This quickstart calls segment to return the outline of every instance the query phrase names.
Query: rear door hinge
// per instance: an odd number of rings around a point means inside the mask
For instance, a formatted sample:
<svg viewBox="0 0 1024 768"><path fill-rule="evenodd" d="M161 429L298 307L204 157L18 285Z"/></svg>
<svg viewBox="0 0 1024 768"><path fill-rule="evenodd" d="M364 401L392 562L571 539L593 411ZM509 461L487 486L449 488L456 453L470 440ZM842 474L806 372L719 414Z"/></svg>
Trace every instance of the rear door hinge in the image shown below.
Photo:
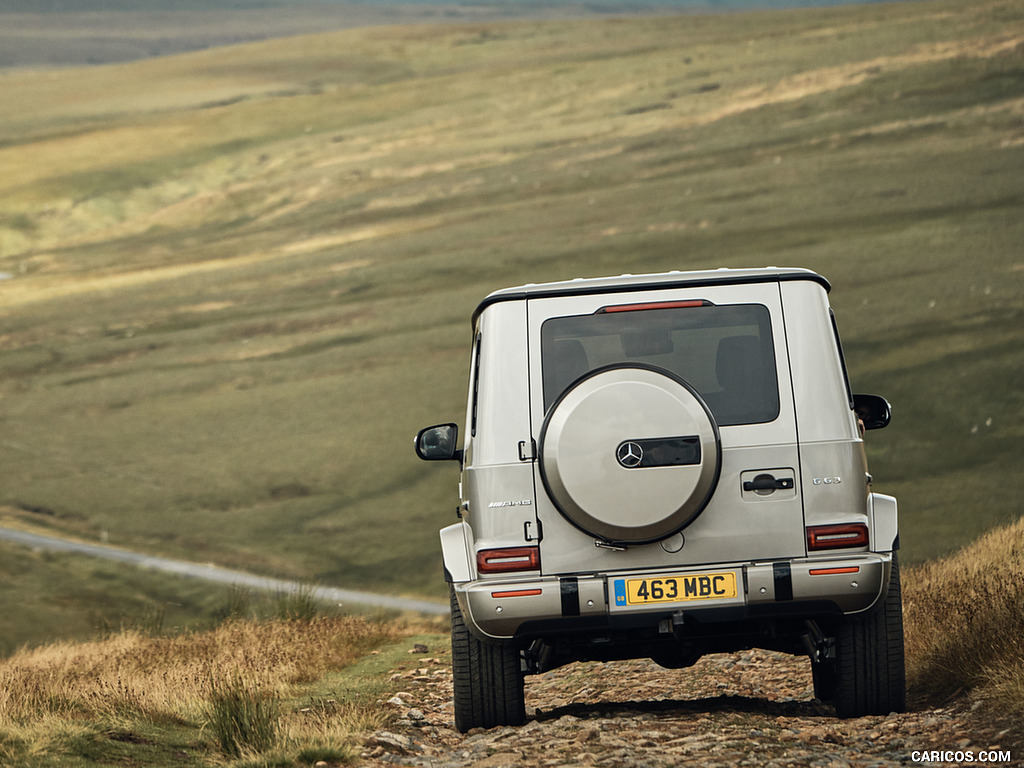
<svg viewBox="0 0 1024 768"><path fill-rule="evenodd" d="M537 458L536 443L532 438L528 441L519 441L518 448L520 461L532 461Z"/></svg>
<svg viewBox="0 0 1024 768"><path fill-rule="evenodd" d="M543 535L542 525L540 521L528 521L530 520L524 522L524 539L528 542L538 542L542 541ZM533 530L534 522L536 522L536 536L533 535Z"/></svg>

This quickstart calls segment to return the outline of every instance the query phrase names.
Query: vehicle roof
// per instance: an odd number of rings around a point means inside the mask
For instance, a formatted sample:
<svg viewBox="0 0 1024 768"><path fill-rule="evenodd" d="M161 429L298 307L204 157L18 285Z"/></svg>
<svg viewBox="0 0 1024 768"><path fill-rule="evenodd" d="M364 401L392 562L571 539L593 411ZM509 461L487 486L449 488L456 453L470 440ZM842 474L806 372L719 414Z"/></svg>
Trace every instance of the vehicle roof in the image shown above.
<svg viewBox="0 0 1024 768"><path fill-rule="evenodd" d="M695 271L676 271L637 275L627 274L614 277L586 278L577 278L570 280L510 287L493 292L483 299L473 314L474 323L484 309L494 303L535 298L629 292L677 287L696 287L710 285L739 284L799 280L808 280L819 283L827 292L832 287L827 279L808 269L794 268L762 267L737 269L729 268Z"/></svg>

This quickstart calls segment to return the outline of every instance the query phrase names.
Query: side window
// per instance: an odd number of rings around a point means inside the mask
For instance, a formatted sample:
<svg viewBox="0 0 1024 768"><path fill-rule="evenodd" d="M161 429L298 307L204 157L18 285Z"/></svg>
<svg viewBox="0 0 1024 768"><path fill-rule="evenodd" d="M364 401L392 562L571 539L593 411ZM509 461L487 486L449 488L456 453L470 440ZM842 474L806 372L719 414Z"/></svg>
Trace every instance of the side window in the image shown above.
<svg viewBox="0 0 1024 768"><path fill-rule="evenodd" d="M482 336L478 334L476 338L472 364L473 368L472 381L472 390L471 423L470 427L472 436L475 438L477 431L480 367L481 356Z"/></svg>
<svg viewBox="0 0 1024 768"><path fill-rule="evenodd" d="M839 334L838 327L834 312L831 308L829 312L836 344L840 360L842 372L850 409L854 409L854 399L850 382L844 354Z"/></svg>
<svg viewBox="0 0 1024 768"><path fill-rule="evenodd" d="M605 308L592 315L552 318L544 322L541 333L544 402L546 411L572 383L591 370L609 365L641 362L663 368L687 381L701 395L721 426L770 422L779 415L779 393L769 310L761 304L717 306L698 301Z"/></svg>

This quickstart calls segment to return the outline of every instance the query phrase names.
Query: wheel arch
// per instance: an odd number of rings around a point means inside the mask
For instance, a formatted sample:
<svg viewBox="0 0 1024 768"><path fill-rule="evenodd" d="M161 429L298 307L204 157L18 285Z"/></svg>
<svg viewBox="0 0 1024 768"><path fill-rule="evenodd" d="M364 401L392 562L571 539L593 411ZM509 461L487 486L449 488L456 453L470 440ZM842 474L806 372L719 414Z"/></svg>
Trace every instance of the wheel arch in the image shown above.
<svg viewBox="0 0 1024 768"><path fill-rule="evenodd" d="M467 524L463 521L441 529L440 535L445 575L446 580L450 583L463 583L472 580L474 576L472 561L469 555L468 544L470 537Z"/></svg>

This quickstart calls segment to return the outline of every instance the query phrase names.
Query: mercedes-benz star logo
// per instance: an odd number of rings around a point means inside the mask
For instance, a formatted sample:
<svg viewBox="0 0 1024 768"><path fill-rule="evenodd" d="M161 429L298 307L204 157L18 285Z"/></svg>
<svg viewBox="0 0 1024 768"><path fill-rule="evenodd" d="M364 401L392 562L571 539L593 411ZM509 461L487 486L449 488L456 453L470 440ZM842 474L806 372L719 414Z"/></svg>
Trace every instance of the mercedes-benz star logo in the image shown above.
<svg viewBox="0 0 1024 768"><path fill-rule="evenodd" d="M616 454L618 462L625 468L635 468L643 461L643 449L637 442L631 441L625 441L618 448Z"/></svg>

